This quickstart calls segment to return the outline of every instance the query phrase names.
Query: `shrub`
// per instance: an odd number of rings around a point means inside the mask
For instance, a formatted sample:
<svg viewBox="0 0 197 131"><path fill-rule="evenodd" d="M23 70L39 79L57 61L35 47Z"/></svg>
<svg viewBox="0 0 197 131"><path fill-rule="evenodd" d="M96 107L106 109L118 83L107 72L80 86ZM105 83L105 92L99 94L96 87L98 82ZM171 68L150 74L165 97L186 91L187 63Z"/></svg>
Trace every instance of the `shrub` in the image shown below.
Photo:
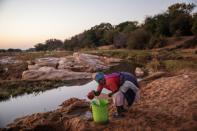
<svg viewBox="0 0 197 131"><path fill-rule="evenodd" d="M146 68L150 71L155 72L161 69L162 65L160 61L158 59L154 58L151 62L146 65Z"/></svg>
<svg viewBox="0 0 197 131"><path fill-rule="evenodd" d="M196 35L197 35L197 15L196 18L193 23L192 28L193 29L191 29L193 34Z"/></svg>
<svg viewBox="0 0 197 131"><path fill-rule="evenodd" d="M166 38L161 36L159 37L152 36L149 42L148 48L149 47L150 48L160 48L165 46L167 42Z"/></svg>
<svg viewBox="0 0 197 131"><path fill-rule="evenodd" d="M144 49L148 47L148 43L150 39L150 34L144 30L143 29L139 29L137 30L136 30L130 33L130 35L128 37L127 43L127 47L130 49Z"/></svg>

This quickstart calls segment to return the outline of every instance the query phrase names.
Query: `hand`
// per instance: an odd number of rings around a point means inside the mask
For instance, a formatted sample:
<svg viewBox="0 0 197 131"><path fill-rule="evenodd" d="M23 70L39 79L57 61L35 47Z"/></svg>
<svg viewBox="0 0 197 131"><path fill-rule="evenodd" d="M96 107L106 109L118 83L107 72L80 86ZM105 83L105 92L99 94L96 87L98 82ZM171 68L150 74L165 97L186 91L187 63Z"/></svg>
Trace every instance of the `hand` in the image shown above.
<svg viewBox="0 0 197 131"><path fill-rule="evenodd" d="M90 92L89 92L87 96L88 98L88 99L92 100L94 97L95 96L93 91L92 91Z"/></svg>

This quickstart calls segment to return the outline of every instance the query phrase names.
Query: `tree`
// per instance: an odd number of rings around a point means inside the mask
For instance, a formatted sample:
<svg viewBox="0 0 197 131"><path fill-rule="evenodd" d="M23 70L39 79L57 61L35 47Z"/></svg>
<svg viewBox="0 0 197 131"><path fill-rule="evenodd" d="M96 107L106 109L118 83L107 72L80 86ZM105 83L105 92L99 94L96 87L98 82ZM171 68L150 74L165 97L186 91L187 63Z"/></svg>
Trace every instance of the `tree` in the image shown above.
<svg viewBox="0 0 197 131"><path fill-rule="evenodd" d="M47 50L45 45L41 43L39 43L34 46L36 51L46 51Z"/></svg>
<svg viewBox="0 0 197 131"><path fill-rule="evenodd" d="M192 34L191 30L192 26L192 17L190 13L191 13L195 6L192 2L192 4L179 3L176 3L176 4L169 6L167 11L169 15L171 23L170 21L170 32L175 35L190 35Z"/></svg>
<svg viewBox="0 0 197 131"><path fill-rule="evenodd" d="M148 45L150 38L150 34L143 29L139 29L137 30L136 30L130 33L130 34L127 41L127 47L130 49L144 49L148 47Z"/></svg>
<svg viewBox="0 0 197 131"><path fill-rule="evenodd" d="M180 15L173 19L170 24L170 32L175 35L182 36L186 35L190 35L192 34L191 30L192 26L192 17L189 15L184 14L180 14Z"/></svg>
<svg viewBox="0 0 197 131"><path fill-rule="evenodd" d="M62 49L63 47L63 42L61 40L55 39L48 39L50 40L46 40L45 43L47 50L49 50Z"/></svg>
<svg viewBox="0 0 197 131"><path fill-rule="evenodd" d="M159 35L166 36L171 36L170 29L169 28L170 20L168 14L164 13L162 14L160 14L156 16L157 21L156 24L156 36L161 36Z"/></svg>
<svg viewBox="0 0 197 131"><path fill-rule="evenodd" d="M16 49L10 48L6 51L11 52L22 52L22 50L20 49Z"/></svg>
<svg viewBox="0 0 197 131"><path fill-rule="evenodd" d="M115 47L119 48L123 48L126 47L127 37L124 33L119 32L115 34L114 37L113 42Z"/></svg>
<svg viewBox="0 0 197 131"><path fill-rule="evenodd" d="M190 14L194 8L195 6L195 4L191 3L192 4L181 3L177 3L175 4L174 4L170 6L169 6L167 11L170 15L175 17L180 14Z"/></svg>
<svg viewBox="0 0 197 131"><path fill-rule="evenodd" d="M115 34L114 30L110 30L106 32L103 34L103 40L105 43L106 44L112 44L113 42L114 34Z"/></svg>
<svg viewBox="0 0 197 131"><path fill-rule="evenodd" d="M169 18L168 14L164 13L163 14L159 14L153 17L148 17L145 19L145 23L144 26L145 30L149 32L153 35L160 36L160 35L169 36L171 35L169 29Z"/></svg>
<svg viewBox="0 0 197 131"><path fill-rule="evenodd" d="M159 37L160 35L164 36L179 35L190 35L192 34L191 30L192 26L192 17L190 13L194 9L195 5L194 4L176 3L178 4L171 5L166 12L156 15L153 17L147 17L145 20L144 29L149 32L154 36L155 35Z"/></svg>
<svg viewBox="0 0 197 131"><path fill-rule="evenodd" d="M115 27L115 31L116 30L120 32L128 33L137 29L138 27L138 22L136 21L127 21L122 23L121 23Z"/></svg>
<svg viewBox="0 0 197 131"><path fill-rule="evenodd" d="M193 16L193 20L192 29L191 29L193 34L196 35L197 35L197 14L196 12Z"/></svg>

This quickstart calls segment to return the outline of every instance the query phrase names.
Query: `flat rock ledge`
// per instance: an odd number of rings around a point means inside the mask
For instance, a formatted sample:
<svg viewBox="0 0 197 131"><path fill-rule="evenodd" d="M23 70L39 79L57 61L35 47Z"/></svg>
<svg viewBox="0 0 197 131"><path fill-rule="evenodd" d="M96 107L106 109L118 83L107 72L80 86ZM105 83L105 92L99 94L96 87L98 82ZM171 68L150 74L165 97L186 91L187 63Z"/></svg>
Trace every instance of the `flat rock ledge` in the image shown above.
<svg viewBox="0 0 197 131"><path fill-rule="evenodd" d="M76 52L72 54L74 55L63 57L58 58L54 57L40 58L34 60L34 62L30 62L28 66L28 70L24 71L22 74L22 79L27 80L69 80L86 79L90 79L92 75L92 73L99 71L101 71L107 69L117 63L121 62L121 59L114 58L110 58L94 55L87 54L81 53Z"/></svg>

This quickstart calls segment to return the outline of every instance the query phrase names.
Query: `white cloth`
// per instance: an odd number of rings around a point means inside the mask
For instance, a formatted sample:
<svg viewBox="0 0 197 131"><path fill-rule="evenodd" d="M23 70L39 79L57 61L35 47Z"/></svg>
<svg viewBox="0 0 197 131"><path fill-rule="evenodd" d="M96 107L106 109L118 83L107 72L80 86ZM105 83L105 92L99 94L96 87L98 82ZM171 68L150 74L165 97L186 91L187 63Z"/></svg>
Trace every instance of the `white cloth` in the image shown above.
<svg viewBox="0 0 197 131"><path fill-rule="evenodd" d="M125 81L121 87L120 86L120 91L124 93L126 93L128 89L132 89L136 95L135 98L135 102L137 102L138 101L140 97L139 92L140 94L139 89L136 85L129 81Z"/></svg>
<svg viewBox="0 0 197 131"><path fill-rule="evenodd" d="M113 96L113 102L115 106L123 106L125 104L124 101L125 100L124 97L123 93L120 91L116 92Z"/></svg>

